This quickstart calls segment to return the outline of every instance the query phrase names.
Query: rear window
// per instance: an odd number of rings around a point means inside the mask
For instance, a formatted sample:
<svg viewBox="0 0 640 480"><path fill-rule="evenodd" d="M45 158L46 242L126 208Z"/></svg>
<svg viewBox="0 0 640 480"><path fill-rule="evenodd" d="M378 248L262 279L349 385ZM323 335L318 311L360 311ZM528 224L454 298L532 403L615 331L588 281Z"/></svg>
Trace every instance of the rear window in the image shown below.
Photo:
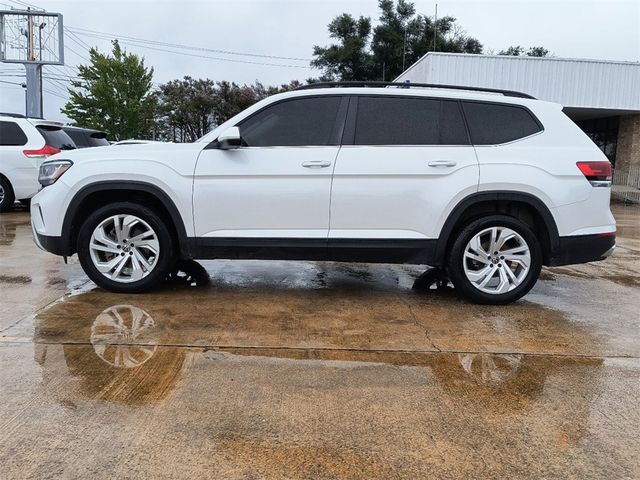
<svg viewBox="0 0 640 480"><path fill-rule="evenodd" d="M468 124L473 145L491 145L504 143L523 138L542 131L542 127L528 110L518 106L483 103L479 102L463 102L465 114Z"/></svg>
<svg viewBox="0 0 640 480"><path fill-rule="evenodd" d="M85 148L110 145L104 132L95 132L87 130L67 129L63 129L75 143L78 148Z"/></svg>
<svg viewBox="0 0 640 480"><path fill-rule="evenodd" d="M72 139L59 127L43 125L37 125L36 127L43 137L44 137L46 145L62 150L76 149L76 146Z"/></svg>
<svg viewBox="0 0 640 480"><path fill-rule="evenodd" d="M0 146L24 146L27 142L27 138L25 134L18 124L14 122L6 121L0 121Z"/></svg>
<svg viewBox="0 0 640 480"><path fill-rule="evenodd" d="M469 143L458 101L397 97L359 97L355 137L355 145L468 145Z"/></svg>

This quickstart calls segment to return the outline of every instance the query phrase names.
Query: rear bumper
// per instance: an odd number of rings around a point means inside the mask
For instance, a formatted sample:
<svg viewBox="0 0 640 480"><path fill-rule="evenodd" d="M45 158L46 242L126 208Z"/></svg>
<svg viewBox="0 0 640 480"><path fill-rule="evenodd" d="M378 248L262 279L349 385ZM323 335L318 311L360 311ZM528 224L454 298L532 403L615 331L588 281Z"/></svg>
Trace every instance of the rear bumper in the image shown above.
<svg viewBox="0 0 640 480"><path fill-rule="evenodd" d="M549 261L549 266L557 266L584 263L601 260L605 259L614 252L616 241L615 232L611 234L600 234L559 237L559 248L553 253Z"/></svg>

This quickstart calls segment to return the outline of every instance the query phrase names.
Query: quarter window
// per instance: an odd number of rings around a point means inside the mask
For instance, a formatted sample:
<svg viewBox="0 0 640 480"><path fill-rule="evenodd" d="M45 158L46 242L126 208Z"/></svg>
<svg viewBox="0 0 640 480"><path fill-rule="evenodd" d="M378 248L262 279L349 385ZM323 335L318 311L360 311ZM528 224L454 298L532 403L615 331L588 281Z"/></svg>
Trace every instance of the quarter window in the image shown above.
<svg viewBox="0 0 640 480"><path fill-rule="evenodd" d="M355 145L469 145L468 139L458 101L404 97L359 97L355 136Z"/></svg>
<svg viewBox="0 0 640 480"><path fill-rule="evenodd" d="M505 143L529 136L542 130L539 124L529 111L521 107L501 104L492 104L477 102L463 102L465 114L468 124L473 145L491 145Z"/></svg>
<svg viewBox="0 0 640 480"><path fill-rule="evenodd" d="M250 147L285 146L316 146L337 145L339 141L335 125L341 98L336 96L295 99L284 101L268 107L239 124L242 139L245 145Z"/></svg>
<svg viewBox="0 0 640 480"><path fill-rule="evenodd" d="M24 146L27 142L27 138L25 134L18 124L14 122L0 121L0 146Z"/></svg>

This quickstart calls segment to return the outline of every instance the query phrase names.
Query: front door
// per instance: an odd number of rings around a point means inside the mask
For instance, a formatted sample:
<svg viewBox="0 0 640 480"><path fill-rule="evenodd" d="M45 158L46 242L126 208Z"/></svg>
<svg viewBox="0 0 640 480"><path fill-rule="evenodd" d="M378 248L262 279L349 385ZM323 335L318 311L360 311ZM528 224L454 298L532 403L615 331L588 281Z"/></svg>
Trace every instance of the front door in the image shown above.
<svg viewBox="0 0 640 480"><path fill-rule="evenodd" d="M316 239L326 243L329 226L329 210L332 172L338 151L343 118L339 118L339 112L346 113L346 102L339 96L289 98L267 106L238 124L243 143L240 148L229 150L208 147L200 153L195 172L193 198L195 233L197 237L244 240L253 238L252 245L260 245L261 240L282 239L281 244L298 239Z"/></svg>

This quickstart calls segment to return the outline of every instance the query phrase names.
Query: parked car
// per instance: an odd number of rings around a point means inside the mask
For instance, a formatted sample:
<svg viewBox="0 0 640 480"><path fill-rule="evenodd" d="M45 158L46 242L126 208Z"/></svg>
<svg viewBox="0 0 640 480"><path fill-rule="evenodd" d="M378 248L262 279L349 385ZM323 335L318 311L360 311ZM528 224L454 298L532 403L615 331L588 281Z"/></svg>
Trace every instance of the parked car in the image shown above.
<svg viewBox="0 0 640 480"><path fill-rule="evenodd" d="M107 135L105 132L98 130L66 125L62 128L74 142L77 148L86 148L102 146L108 146L111 144L107 139Z"/></svg>
<svg viewBox="0 0 640 480"><path fill-rule="evenodd" d="M75 144L71 139L62 129L61 123L26 117L18 114L0 113L0 212L7 211L18 199L25 204L40 188L38 181L38 170L43 160L50 156L63 150L76 149Z"/></svg>
<svg viewBox="0 0 640 480"><path fill-rule="evenodd" d="M153 144L60 153L41 166L42 191L32 201L33 236L44 250L66 257L76 252L87 275L100 287L117 292L140 292L158 285L179 258L214 259L278 259L425 264L443 268L459 292L474 302L500 304L516 301L534 286L543 265L560 265L601 260L614 251L616 226L609 206L612 167L598 147L562 112L562 106L510 91L478 91L376 83L367 87L337 84L311 86L263 99L192 144Z"/></svg>

